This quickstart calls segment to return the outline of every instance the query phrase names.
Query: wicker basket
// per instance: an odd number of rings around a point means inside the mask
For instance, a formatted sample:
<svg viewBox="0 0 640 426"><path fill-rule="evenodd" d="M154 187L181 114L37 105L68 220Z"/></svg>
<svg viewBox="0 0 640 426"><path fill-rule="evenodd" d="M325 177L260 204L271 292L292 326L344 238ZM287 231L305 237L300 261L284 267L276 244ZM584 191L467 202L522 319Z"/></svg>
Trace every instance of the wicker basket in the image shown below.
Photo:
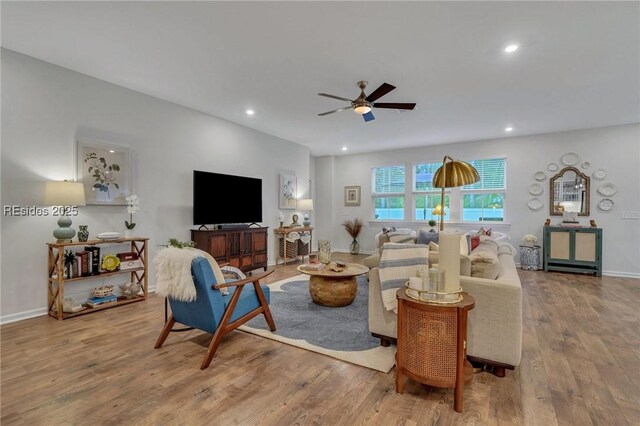
<svg viewBox="0 0 640 426"><path fill-rule="evenodd" d="M301 241L303 240L297 240L298 245L297 248L297 254L300 256L305 256L309 254L310 250L310 242L306 243L306 244Z"/></svg>
<svg viewBox="0 0 640 426"><path fill-rule="evenodd" d="M114 287L112 286L104 286L100 287L94 288L92 292L95 297L99 298L103 298L112 295L114 292Z"/></svg>
<svg viewBox="0 0 640 426"><path fill-rule="evenodd" d="M298 240L294 241L295 242L290 242L285 239L280 239L279 248L279 252L280 258L284 258L288 259L291 258L295 258L298 254ZM286 256L285 253L285 246L286 248Z"/></svg>

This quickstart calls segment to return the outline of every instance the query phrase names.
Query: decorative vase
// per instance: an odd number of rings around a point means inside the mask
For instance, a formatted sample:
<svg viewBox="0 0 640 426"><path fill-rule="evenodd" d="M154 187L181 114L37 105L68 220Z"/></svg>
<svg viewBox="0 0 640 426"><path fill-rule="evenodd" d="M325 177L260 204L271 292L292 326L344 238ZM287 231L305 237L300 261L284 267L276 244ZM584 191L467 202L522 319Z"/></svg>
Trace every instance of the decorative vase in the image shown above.
<svg viewBox="0 0 640 426"><path fill-rule="evenodd" d="M88 226L86 225L79 225L79 230L77 233L78 241L81 242L87 242L88 240L89 235Z"/></svg>
<svg viewBox="0 0 640 426"><path fill-rule="evenodd" d="M127 229L129 228L125 229L125 234L124 232L125 238L132 238L134 235L133 229Z"/></svg>
<svg viewBox="0 0 640 426"><path fill-rule="evenodd" d="M350 254L354 254L355 255L359 254L360 246L360 245L356 239L354 238L351 244L350 245Z"/></svg>
<svg viewBox="0 0 640 426"><path fill-rule="evenodd" d="M319 250L318 257L320 262L324 264L329 264L331 261L331 242L328 240L318 240L318 252Z"/></svg>

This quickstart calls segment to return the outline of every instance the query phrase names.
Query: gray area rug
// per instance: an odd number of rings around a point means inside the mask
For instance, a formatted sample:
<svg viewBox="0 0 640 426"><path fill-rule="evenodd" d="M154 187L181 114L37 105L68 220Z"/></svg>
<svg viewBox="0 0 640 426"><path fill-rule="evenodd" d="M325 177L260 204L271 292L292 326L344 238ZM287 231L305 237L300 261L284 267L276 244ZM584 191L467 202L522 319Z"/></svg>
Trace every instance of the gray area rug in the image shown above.
<svg viewBox="0 0 640 426"><path fill-rule="evenodd" d="M243 331L355 364L386 373L390 371L395 364L395 346L385 347L380 346L379 340L372 337L368 329L368 283L364 277L358 277L358 291L355 301L350 306L335 308L325 307L314 304L309 293L309 276L300 275L270 284L271 294L270 308L277 328L276 332L270 332L262 315L258 316L239 328Z"/></svg>

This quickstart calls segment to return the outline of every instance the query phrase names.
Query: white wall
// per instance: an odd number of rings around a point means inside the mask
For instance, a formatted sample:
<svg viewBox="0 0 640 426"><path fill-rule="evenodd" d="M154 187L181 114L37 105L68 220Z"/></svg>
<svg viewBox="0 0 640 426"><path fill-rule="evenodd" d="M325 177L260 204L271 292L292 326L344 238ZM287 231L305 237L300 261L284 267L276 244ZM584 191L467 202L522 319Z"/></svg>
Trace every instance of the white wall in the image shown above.
<svg viewBox="0 0 640 426"><path fill-rule="evenodd" d="M192 222L192 173L194 169L263 178L263 225L273 227L277 225L278 206L277 197L278 177L281 172L295 173L298 178L298 190L304 195L308 191L310 156L308 148L248 128L3 49L2 54L2 100L1 195L2 205L41 205L45 181L75 178L74 138L96 139L131 147L133 154L133 189L140 196L142 210L135 218L137 234L150 237L151 254L170 237L188 241ZM45 312L47 297L46 283L47 257L45 243L51 241L56 219L51 217L2 217L1 302L1 321L8 321ZM80 208L79 216L73 218L74 227L87 223L91 236L106 230L124 231L124 220L128 218L125 206L88 206ZM65 295L87 298L89 289L101 284L101 279L68 284ZM221 208L241 194L220 191L212 194L220 199ZM275 252L272 233L269 234L269 260L273 261ZM288 221L294 211L284 211ZM149 283L153 286L154 276L152 271Z"/></svg>
<svg viewBox="0 0 640 426"><path fill-rule="evenodd" d="M518 246L523 235L533 232L541 242L544 219L551 217L553 224L560 221L560 217L548 215L549 179L542 182L545 189L540 197L546 206L534 213L526 205L531 196L528 192L529 185L534 182L533 174L540 170L551 176L546 167L552 161L561 166L560 157L567 152L575 152L580 156L581 162L588 161L592 164L587 171L589 176L598 168L606 169L608 175L605 181L591 180L591 216L580 218L582 224L588 226L588 219L594 219L603 230L603 269L609 274L640 276L640 220L622 219L622 211L640 211L640 125L630 125L503 139L451 144L364 154L316 158L316 196L328 205L333 205L333 226L325 221L318 221L318 235L332 239L334 248L347 249L351 240L340 225L345 219L359 217L366 220L372 218L371 187L371 169L376 166L406 164L408 172L412 164L424 162L440 162L445 154L464 160L501 157L507 157L506 224L491 223L490 227L510 233L513 245ZM612 198L616 207L610 212L603 212L596 207L601 197L596 190L603 182L613 182L619 190ZM374 250L373 236L384 226L392 223L371 221L359 239L363 251ZM349 185L362 185L362 203L360 207L345 207L343 201L343 188ZM458 229L477 229L479 224L465 226L455 225ZM411 227L417 230L425 224L413 223Z"/></svg>

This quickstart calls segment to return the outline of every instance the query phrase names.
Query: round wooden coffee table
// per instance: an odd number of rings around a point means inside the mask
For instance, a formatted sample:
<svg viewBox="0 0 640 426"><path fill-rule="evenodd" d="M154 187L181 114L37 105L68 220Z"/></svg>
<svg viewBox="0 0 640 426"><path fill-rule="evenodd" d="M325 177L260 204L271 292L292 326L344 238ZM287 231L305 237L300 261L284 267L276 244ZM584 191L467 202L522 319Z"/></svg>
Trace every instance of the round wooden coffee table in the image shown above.
<svg viewBox="0 0 640 426"><path fill-rule="evenodd" d="M330 270L327 264L324 269L319 271L303 270L300 266L296 269L302 273L310 276L309 292L313 301L317 304L330 307L340 307L349 305L354 301L357 291L357 283L356 276L364 274L369 271L369 268L363 265L352 263L348 263L342 272L337 272Z"/></svg>

